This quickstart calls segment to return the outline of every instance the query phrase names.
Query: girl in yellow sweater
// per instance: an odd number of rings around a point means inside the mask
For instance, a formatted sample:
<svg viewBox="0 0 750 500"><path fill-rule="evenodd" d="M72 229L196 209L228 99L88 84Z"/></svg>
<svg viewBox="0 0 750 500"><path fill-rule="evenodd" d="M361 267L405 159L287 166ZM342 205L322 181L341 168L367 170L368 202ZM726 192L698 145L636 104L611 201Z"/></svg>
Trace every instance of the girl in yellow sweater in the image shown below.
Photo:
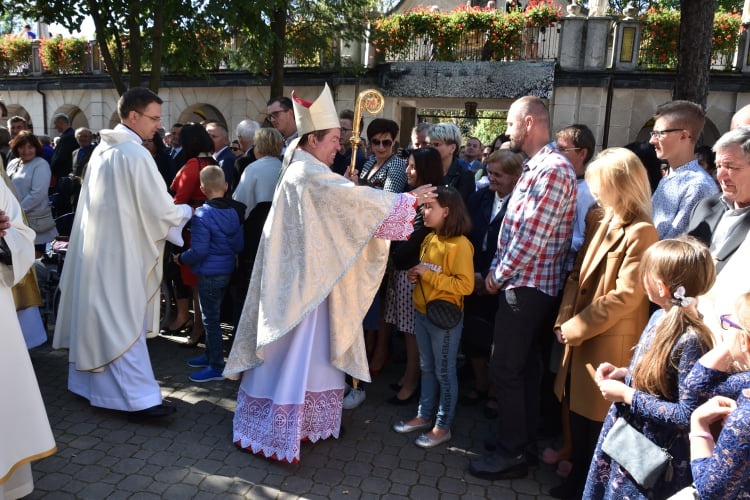
<svg viewBox="0 0 750 500"><path fill-rule="evenodd" d="M471 221L460 193L451 187L438 187L436 199L425 204L423 209L424 225L434 230L425 239L422 245L420 263L408 271L408 279L417 284L413 296L416 313L415 330L420 357L421 379L421 392L417 416L407 422L400 422L393 427L396 432L405 433L425 429L432 429L415 440L415 445L424 448L430 448L446 442L451 438L450 428L452 424L458 395L456 360L463 322L463 296L471 294L474 286L473 247L464 235L470 231ZM456 324L449 327L440 327L427 318L427 303L438 300L446 301L458 307L460 315ZM437 408L437 417L433 427L432 419ZM439 392L439 401L435 396Z"/></svg>

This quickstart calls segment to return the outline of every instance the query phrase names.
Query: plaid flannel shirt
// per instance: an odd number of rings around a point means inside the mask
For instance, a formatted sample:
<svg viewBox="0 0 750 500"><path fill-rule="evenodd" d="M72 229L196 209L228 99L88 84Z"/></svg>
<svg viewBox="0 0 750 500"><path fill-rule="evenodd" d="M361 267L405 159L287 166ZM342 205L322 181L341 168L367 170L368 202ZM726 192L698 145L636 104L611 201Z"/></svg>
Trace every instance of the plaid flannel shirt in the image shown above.
<svg viewBox="0 0 750 500"><path fill-rule="evenodd" d="M574 169L567 159L558 151L554 143L549 143L523 165L523 172L511 195L499 235L498 250L492 264L494 281L504 289L519 287L533 287L550 296L556 296L562 289L566 276L566 262L572 238L576 206L577 187Z"/></svg>

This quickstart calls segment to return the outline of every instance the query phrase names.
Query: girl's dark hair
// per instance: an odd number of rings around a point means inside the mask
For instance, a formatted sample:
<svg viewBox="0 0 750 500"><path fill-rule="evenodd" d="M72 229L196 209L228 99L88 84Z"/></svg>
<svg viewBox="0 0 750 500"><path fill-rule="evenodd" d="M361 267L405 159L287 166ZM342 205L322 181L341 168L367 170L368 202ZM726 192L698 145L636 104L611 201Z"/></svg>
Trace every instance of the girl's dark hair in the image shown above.
<svg viewBox="0 0 750 500"><path fill-rule="evenodd" d="M430 147L413 150L410 155L414 158L414 163L417 177L421 185L428 184L435 186L440 186L444 184L444 176L442 166L442 161L439 152L435 149Z"/></svg>
<svg viewBox="0 0 750 500"><path fill-rule="evenodd" d="M214 149L214 145L212 140L208 133L203 126L196 124L189 124L182 127L180 131L180 140L185 156L185 160L197 157L201 153L212 153Z"/></svg>
<svg viewBox="0 0 750 500"><path fill-rule="evenodd" d="M440 236L451 237L455 237L468 234L471 229L471 220L466 206L460 193L454 187L439 186L436 191L437 195L437 203L442 207L446 207L449 209L448 214L444 221L440 231L435 232Z"/></svg>
<svg viewBox="0 0 750 500"><path fill-rule="evenodd" d="M22 131L11 141L11 148L14 155L18 158L18 151L21 146L25 144L31 144L35 149L37 157L42 157L43 153L42 145L37 136L30 131Z"/></svg>
<svg viewBox="0 0 750 500"><path fill-rule="evenodd" d="M376 135L384 133L388 133L393 140L397 139L399 128L398 124L393 120L381 118L376 118L368 125L367 132L368 142Z"/></svg>

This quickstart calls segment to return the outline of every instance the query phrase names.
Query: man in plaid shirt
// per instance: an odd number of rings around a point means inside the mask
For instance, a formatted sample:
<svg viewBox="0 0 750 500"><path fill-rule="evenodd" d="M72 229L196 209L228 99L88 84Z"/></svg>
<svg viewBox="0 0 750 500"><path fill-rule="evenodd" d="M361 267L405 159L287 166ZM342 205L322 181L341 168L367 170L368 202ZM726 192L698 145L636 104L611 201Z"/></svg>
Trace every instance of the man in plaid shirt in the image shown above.
<svg viewBox="0 0 750 500"><path fill-rule="evenodd" d="M535 438L539 413L541 370L541 344L549 342L558 304L558 295L562 290L566 276L566 261L572 238L577 193L575 172L572 166L550 141L550 121L548 109L539 98L528 96L515 101L507 113L507 133L511 138L511 149L525 153L529 158L524 164L522 175L511 196L501 228L497 253L486 281L487 292L500 295L495 325L493 354L490 363L500 411L495 451L470 465L470 474L486 479L507 479L527 476L526 451Z"/></svg>

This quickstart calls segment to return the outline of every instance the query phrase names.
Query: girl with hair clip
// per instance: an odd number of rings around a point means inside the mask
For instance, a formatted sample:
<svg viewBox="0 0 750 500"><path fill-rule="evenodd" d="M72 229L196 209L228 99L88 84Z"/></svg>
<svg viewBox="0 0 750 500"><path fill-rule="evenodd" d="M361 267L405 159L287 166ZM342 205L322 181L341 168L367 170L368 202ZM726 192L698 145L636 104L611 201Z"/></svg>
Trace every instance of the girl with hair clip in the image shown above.
<svg viewBox="0 0 750 500"><path fill-rule="evenodd" d="M416 312L415 328L422 374L420 398L417 416L406 422L401 421L393 427L396 432L405 433L425 429L431 429L416 439L415 444L422 448L431 448L451 440L451 431L458 395L456 360L461 334L463 314L456 325L450 328L441 328L429 320L426 314L427 305L430 301L441 300L447 301L463 309L463 296L472 294L474 283L473 260L473 248L466 236L471 226L469 215L459 192L453 188L438 187L437 198L424 204L423 211L424 225L433 230L422 243L420 263L410 269L408 275L410 281L417 284L413 293L413 299ZM437 406L437 418L433 427L432 420ZM434 397L439 391L439 401Z"/></svg>
<svg viewBox="0 0 750 500"><path fill-rule="evenodd" d="M716 275L713 260L707 247L694 238L659 240L644 253L640 268L644 287L651 301L661 307L650 318L635 349L629 368L617 367L607 362L600 364L595 373L595 378L602 396L613 403L604 422L590 466L583 499L640 498L666 498L690 484L692 480L689 464L688 430L691 413L697 406L686 383L686 378L698 359L713 346L713 336L700 318L694 297L705 294L713 284ZM649 489L640 486L620 464L603 451L602 446L618 417L624 418L628 423L652 442L667 451L673 457L663 473Z"/></svg>

